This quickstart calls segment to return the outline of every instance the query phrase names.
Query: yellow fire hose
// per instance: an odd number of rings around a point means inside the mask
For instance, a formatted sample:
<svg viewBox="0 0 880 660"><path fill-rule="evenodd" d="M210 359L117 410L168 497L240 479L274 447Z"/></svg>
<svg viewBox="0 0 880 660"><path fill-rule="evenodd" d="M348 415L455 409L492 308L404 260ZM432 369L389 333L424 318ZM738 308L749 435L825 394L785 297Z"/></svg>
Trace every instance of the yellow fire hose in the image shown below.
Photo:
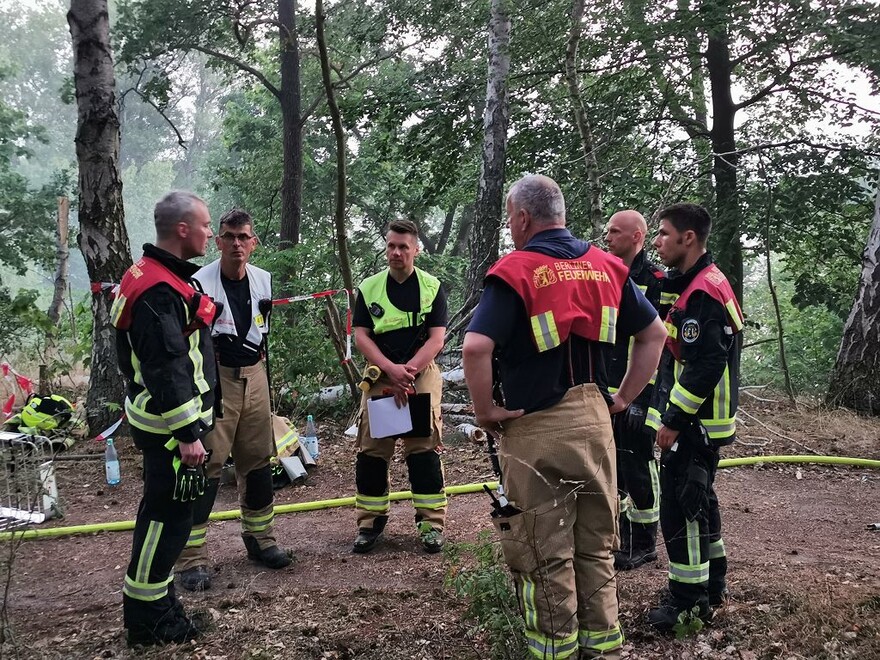
<svg viewBox="0 0 880 660"><path fill-rule="evenodd" d="M754 456L719 460L719 468L725 468L767 463L805 463L839 465L880 469L880 460L848 457L800 455L779 455L775 456ZM0 533L0 541L57 538L70 535L95 533L105 531L129 531L134 529L135 521L130 520L42 529L30 529L18 532L8 532ZM274 509L275 514L302 512L341 507L351 506L355 505L355 497L340 498L299 503L276 505ZM446 494L452 495L482 492L484 485L493 490L498 487L497 481L445 487ZM231 520L240 517L240 511L236 509L227 511L215 512L210 515L210 520ZM390 501L409 500L412 496L411 491L398 491L389 494Z"/></svg>
<svg viewBox="0 0 880 660"><path fill-rule="evenodd" d="M8 532L0 533L0 541L56 538L76 534L86 534L107 531L129 531L135 528L135 520L122 521L39 529L30 529L18 532ZM350 506L355 505L355 497L346 497L308 502L277 505L273 508L275 514L291 513ZM449 495L483 492L484 483L470 484L446 487L445 492ZM240 517L240 509L210 513L210 520L232 520ZM411 491L390 492L389 499L395 501L411 499L412 495ZM487 487L494 490L498 485L497 481L484 482Z"/></svg>

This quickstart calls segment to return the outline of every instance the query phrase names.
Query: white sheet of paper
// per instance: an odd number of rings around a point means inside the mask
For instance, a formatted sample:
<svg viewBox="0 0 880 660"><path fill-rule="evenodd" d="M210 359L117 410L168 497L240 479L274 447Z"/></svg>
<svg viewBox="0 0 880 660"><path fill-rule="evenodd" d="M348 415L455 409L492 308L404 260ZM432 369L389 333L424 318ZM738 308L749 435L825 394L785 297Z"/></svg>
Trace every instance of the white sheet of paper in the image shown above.
<svg viewBox="0 0 880 660"><path fill-rule="evenodd" d="M408 403L399 409L393 396L380 399L368 399L367 404L371 437L376 438L396 437L413 429Z"/></svg>

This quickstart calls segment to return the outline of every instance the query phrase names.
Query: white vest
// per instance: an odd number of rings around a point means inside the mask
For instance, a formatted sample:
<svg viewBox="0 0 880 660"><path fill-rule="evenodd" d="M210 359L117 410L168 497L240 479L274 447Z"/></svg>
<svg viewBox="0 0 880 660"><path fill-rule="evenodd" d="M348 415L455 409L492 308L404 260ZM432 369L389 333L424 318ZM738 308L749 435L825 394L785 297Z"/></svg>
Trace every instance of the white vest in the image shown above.
<svg viewBox="0 0 880 660"><path fill-rule="evenodd" d="M269 331L269 319L264 317L259 310L259 300L272 299L271 286L271 273L246 263L246 273L249 283L252 314L247 336L243 339L244 345L256 351L262 344L263 338ZM237 332L234 319L221 278L220 260L219 259L198 270L193 277L202 285L204 292L217 302L223 304L222 312L215 322L212 331L212 336L226 334L236 336Z"/></svg>

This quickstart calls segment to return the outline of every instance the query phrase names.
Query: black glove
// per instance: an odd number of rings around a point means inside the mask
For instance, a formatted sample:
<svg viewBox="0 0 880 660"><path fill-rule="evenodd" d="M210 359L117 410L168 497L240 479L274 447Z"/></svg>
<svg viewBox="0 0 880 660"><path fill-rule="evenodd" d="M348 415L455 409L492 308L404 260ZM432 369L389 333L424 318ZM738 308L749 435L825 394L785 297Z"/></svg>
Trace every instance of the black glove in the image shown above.
<svg viewBox="0 0 880 660"><path fill-rule="evenodd" d="M694 460L688 467L686 474L686 479L678 494L678 499L682 510L688 521L693 521L706 515L709 505L708 489L709 483L709 473L707 468L698 461Z"/></svg>
<svg viewBox="0 0 880 660"><path fill-rule="evenodd" d="M641 431L644 427L646 418L647 411L645 407L639 404L630 404L624 413L624 428L628 431L633 433Z"/></svg>
<svg viewBox="0 0 880 660"><path fill-rule="evenodd" d="M194 501L204 494L207 483L207 476L205 467L210 456L210 451L208 451L205 460L202 464L195 466L189 466L182 464L181 458L177 456L173 457L172 465L175 472L175 487L172 499L183 502Z"/></svg>

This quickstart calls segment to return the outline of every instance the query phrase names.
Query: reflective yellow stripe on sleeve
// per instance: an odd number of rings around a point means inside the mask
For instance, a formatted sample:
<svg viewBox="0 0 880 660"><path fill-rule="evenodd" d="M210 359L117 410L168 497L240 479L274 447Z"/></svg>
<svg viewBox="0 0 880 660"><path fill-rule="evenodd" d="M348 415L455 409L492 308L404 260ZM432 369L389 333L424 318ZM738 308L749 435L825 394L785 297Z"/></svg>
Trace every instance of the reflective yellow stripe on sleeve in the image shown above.
<svg viewBox="0 0 880 660"><path fill-rule="evenodd" d="M684 412L695 415L705 399L697 396L682 387L680 383L676 383L672 389L669 396L669 401L681 408Z"/></svg>
<svg viewBox="0 0 880 660"><path fill-rule="evenodd" d="M202 405L200 397L196 397L181 405L168 411L162 412L162 417L171 431L177 430L190 424L196 421L200 418Z"/></svg>

